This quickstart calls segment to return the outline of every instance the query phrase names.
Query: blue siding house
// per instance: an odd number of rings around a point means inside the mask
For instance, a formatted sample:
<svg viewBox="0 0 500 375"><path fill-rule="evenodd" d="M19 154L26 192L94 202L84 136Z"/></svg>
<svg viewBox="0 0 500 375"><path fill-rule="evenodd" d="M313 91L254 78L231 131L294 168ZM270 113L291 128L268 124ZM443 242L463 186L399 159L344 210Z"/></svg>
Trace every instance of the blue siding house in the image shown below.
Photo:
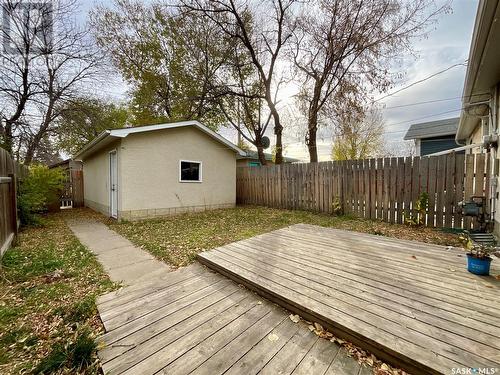
<svg viewBox="0 0 500 375"><path fill-rule="evenodd" d="M422 123L412 124L405 135L404 140L414 140L415 142L417 156L426 156L437 152L444 151L459 147L455 141L455 136L458 128L459 118L452 118Z"/></svg>

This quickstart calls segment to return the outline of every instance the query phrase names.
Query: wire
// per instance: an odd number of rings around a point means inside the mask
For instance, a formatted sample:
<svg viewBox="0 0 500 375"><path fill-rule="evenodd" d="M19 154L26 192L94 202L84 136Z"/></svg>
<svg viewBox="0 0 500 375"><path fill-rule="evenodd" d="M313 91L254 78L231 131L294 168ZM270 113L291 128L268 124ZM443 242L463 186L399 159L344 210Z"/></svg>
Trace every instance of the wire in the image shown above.
<svg viewBox="0 0 500 375"><path fill-rule="evenodd" d="M400 125L409 122L417 121L423 119L440 115L455 112L460 111L464 108L460 108L458 109L452 110L434 114L414 119L391 124L385 126L384 128ZM405 132L409 129L401 129L403 130L394 131L384 132L384 134L393 134L398 133ZM435 125L434 126L430 126L427 128L439 127L442 125Z"/></svg>
<svg viewBox="0 0 500 375"><path fill-rule="evenodd" d="M398 108L406 107L425 104L433 103L452 100L456 99L460 99L469 98L469 99L474 96L479 96L490 95L490 93L484 92L486 93L481 93L462 96L453 97L449 98L438 99L426 101L409 103L406 104L387 107L382 108L382 110Z"/></svg>
<svg viewBox="0 0 500 375"><path fill-rule="evenodd" d="M387 107L381 108L384 110L390 109L401 108L406 107L433 103L459 99L463 98L459 96L460 97L447 98L443 99L439 99L427 101L419 102L412 103Z"/></svg>
<svg viewBox="0 0 500 375"><path fill-rule="evenodd" d="M468 60L463 61L465 62L454 64L442 70L432 74L420 80L414 82L404 87L382 97L375 100L373 102L377 102L394 95L398 93L430 79L435 77L436 76L446 72L457 66L467 66L467 62Z"/></svg>

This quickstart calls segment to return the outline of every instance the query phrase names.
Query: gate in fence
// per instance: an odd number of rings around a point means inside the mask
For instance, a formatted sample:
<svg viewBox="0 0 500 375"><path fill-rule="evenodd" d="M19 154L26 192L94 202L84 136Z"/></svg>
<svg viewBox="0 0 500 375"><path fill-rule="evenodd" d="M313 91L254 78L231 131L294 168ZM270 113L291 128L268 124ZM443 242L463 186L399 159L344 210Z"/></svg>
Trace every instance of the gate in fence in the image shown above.
<svg viewBox="0 0 500 375"><path fill-rule="evenodd" d="M77 207L83 207L84 203L83 178L83 166L81 162L68 159L50 166L49 168L60 168L64 173L65 178L64 182L64 186L60 196L59 203L60 206L56 209L62 208L61 209Z"/></svg>
<svg viewBox="0 0 500 375"><path fill-rule="evenodd" d="M453 227L469 229L478 227L477 219L463 216L458 203L473 196L485 196L489 206L491 163L489 154L452 154L429 157L406 157L275 165L260 167L246 167L237 169L237 202L243 204L251 204L282 208L310 210L329 213L334 213L339 207L344 213L370 219L377 219L392 223L404 223L408 219L423 215L422 222L429 227ZM422 192L428 194L428 203L423 214L416 203L422 196Z"/></svg>

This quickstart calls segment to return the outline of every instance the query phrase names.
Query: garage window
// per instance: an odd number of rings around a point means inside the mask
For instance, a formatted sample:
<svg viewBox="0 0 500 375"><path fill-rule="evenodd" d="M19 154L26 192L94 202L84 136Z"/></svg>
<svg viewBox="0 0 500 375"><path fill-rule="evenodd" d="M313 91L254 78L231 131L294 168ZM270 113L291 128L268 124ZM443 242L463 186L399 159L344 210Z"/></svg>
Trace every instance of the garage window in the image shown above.
<svg viewBox="0 0 500 375"><path fill-rule="evenodd" d="M200 161L196 161L180 160L180 170L179 174L180 182L202 182L202 164Z"/></svg>

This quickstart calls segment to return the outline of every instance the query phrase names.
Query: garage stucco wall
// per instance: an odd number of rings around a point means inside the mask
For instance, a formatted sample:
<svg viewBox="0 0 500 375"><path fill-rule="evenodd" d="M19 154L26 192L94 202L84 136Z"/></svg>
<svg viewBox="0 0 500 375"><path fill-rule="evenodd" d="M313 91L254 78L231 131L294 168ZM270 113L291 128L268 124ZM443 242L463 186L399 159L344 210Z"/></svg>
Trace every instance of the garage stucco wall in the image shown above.
<svg viewBox="0 0 500 375"><path fill-rule="evenodd" d="M119 208L119 218L130 220L156 216L162 216L182 212L235 206L236 197L236 153L193 126L131 134L122 139L119 161L121 168L120 188L121 196ZM202 161L202 182L179 182L179 164L180 160Z"/></svg>
<svg viewBox="0 0 500 375"><path fill-rule="evenodd" d="M109 203L110 195L109 180L110 182L109 171L109 152L113 150L117 150L118 185L121 186L120 174L120 162L121 156L120 141L116 141L88 157L83 160L84 195L85 206L109 216L110 214L110 208ZM120 189L118 189L118 209L120 206Z"/></svg>

